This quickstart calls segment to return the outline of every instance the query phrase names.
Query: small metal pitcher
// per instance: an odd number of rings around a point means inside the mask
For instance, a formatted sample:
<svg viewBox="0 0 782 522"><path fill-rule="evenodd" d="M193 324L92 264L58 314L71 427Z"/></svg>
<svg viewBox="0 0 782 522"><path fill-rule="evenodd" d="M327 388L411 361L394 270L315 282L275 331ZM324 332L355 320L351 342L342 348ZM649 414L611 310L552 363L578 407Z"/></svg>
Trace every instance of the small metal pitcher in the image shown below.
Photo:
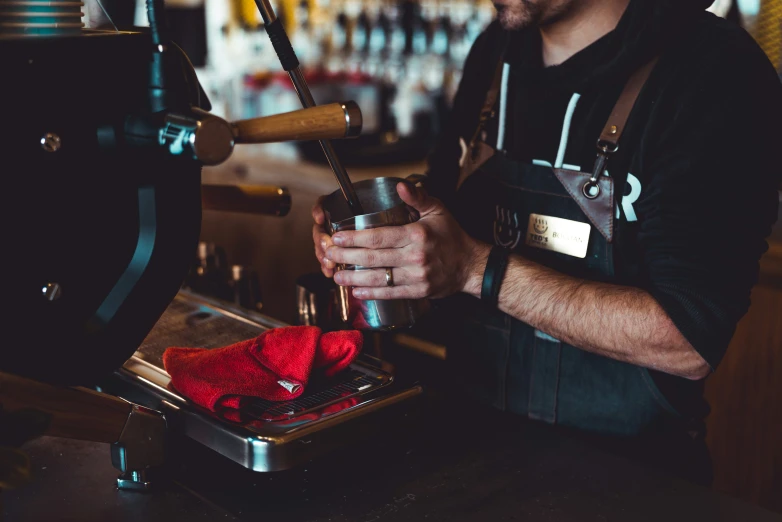
<svg viewBox="0 0 782 522"><path fill-rule="evenodd" d="M316 326L326 331L337 330L342 326L338 316L337 287L333 280L319 272L305 274L296 279L297 324L304 326Z"/></svg>
<svg viewBox="0 0 782 522"><path fill-rule="evenodd" d="M353 217L343 196L339 190L324 198L323 205L327 220L329 234L347 230L364 230L387 226L401 226L417 221L419 217L418 212L404 203L399 196L396 189L397 184L404 181L414 183L423 177L419 175L413 175L406 180L390 177L382 177L354 183L354 187L366 214ZM337 301L342 321L356 329L381 330L389 330L411 327L431 307L427 299L414 300L407 299L395 300L357 300L352 294L351 288L338 286ZM362 270L367 268L351 265L339 265L336 270Z"/></svg>

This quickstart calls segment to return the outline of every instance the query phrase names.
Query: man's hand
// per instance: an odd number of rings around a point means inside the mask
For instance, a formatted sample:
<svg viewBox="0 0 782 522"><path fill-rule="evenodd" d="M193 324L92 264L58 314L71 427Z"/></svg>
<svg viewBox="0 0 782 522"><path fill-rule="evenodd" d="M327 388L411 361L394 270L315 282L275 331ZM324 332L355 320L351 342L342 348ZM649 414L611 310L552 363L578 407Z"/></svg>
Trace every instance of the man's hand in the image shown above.
<svg viewBox="0 0 782 522"><path fill-rule="evenodd" d="M346 270L337 272L334 278L339 285L354 287L353 295L359 299L441 298L467 289L480 281L490 247L468 236L440 201L427 195L423 189L417 189L406 183L399 183L396 189L403 201L418 211L421 217L418 222L402 226L392 226L360 231L342 231L331 237L332 245L325 244L325 263L357 265L371 270ZM386 267L393 270L394 287L388 287L386 283Z"/></svg>
<svg viewBox="0 0 782 522"><path fill-rule="evenodd" d="M332 262L325 259L325 250L333 244L331 238L325 229L326 218L322 206L322 202L325 196L318 199L312 209L312 215L315 222L313 229L313 238L315 249L315 255L321 265L321 270L325 276L331 278L334 274L334 270L336 265Z"/></svg>

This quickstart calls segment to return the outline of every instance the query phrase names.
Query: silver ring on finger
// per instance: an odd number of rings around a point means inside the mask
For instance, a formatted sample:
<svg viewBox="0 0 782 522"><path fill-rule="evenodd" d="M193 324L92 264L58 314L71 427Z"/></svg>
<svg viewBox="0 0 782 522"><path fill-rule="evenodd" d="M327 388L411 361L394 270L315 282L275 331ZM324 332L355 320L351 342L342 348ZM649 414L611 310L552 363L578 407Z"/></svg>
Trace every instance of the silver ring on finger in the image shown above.
<svg viewBox="0 0 782 522"><path fill-rule="evenodd" d="M392 268L387 268L385 269L386 273L386 284L389 288L394 286L394 280L393 275Z"/></svg>

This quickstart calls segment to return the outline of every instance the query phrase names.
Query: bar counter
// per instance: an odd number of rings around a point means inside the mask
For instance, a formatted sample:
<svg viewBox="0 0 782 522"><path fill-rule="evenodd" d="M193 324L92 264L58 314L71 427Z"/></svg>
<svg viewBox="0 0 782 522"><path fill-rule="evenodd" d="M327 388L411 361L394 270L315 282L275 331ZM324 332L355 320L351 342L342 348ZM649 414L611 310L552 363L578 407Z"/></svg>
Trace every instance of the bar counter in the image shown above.
<svg viewBox="0 0 782 522"><path fill-rule="evenodd" d="M433 409L431 404L404 424L384 427L384 434L319 458L297 469L269 474L251 473L195 443L176 442L173 446L167 467L170 478L158 480L158 489L151 493L119 491L113 486L116 472L110 465L107 445L43 438L26 445L36 477L34 483L21 490L3 492L5 521L136 521L265 520L299 522L450 521L534 520L539 521L629 521L692 520L760 522L782 521L782 516L649 469L596 448L576 435L508 415L478 409L460 410L457 404Z"/></svg>

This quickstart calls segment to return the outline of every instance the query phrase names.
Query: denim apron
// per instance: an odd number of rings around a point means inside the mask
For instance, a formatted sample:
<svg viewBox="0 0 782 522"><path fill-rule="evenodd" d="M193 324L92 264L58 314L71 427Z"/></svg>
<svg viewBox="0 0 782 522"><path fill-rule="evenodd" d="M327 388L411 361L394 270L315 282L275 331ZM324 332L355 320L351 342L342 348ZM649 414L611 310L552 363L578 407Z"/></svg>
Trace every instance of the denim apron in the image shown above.
<svg viewBox="0 0 782 522"><path fill-rule="evenodd" d="M614 183L605 170L607 159L616 148L629 113L654 64L655 60L636 72L629 80L598 143L600 151L592 174L511 160L502 152L508 65L500 63L482 111L479 125L469 144L462 142L463 156L454 213L466 232L477 239L506 248L531 260L573 277L610 283L614 277L613 255ZM639 434L664 418L673 419L679 416L657 387L646 369L587 352L562 342L472 298L468 298L459 304L466 313L455 345L449 348L448 357L456 366L461 384L480 400L495 407L549 423L554 423L602 434L623 436ZM534 246L532 214L584 223L590 226L586 255L582 258ZM485 144L487 121L500 116L497 146ZM498 93L500 97L499 111L495 110Z"/></svg>

